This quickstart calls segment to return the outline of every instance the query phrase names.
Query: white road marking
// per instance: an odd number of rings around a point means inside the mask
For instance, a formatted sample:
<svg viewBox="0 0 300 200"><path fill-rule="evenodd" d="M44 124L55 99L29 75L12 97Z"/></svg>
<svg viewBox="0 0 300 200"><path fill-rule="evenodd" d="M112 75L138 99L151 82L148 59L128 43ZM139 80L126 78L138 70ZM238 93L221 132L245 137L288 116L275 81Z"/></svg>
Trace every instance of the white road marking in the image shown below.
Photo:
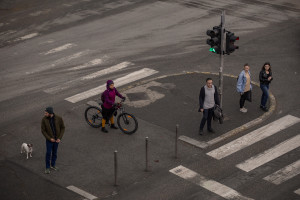
<svg viewBox="0 0 300 200"><path fill-rule="evenodd" d="M80 189L76 187L71 185L72 186L69 186L66 188L86 198L90 200L97 199L97 197L91 194Z"/></svg>
<svg viewBox="0 0 300 200"><path fill-rule="evenodd" d="M43 53L42 54L46 55L55 53L68 49L73 47L77 45L70 43L66 44L61 46L48 51L49 52Z"/></svg>
<svg viewBox="0 0 300 200"><path fill-rule="evenodd" d="M189 144L193 146L197 146L196 147L204 149L208 147L208 144L204 142L199 141L183 135L179 137L178 140L180 140Z"/></svg>
<svg viewBox="0 0 300 200"><path fill-rule="evenodd" d="M299 195L300 195L300 188L296 190L293 192Z"/></svg>
<svg viewBox="0 0 300 200"><path fill-rule="evenodd" d="M278 185L290 179L299 174L300 174L300 160L297 161L275 172L274 173L267 176L263 179L265 180L277 185Z"/></svg>
<svg viewBox="0 0 300 200"><path fill-rule="evenodd" d="M284 154L297 148L300 146L300 135L298 135L296 136L291 138L267 150L262 153L252 157L244 162L237 165L235 166L237 167L244 171L248 172L272 160L279 157Z"/></svg>
<svg viewBox="0 0 300 200"><path fill-rule="evenodd" d="M84 50L86 51L82 51L66 57L62 58L59 59L53 62L52 64L43 66L39 68L37 68L37 69L30 72L26 72L26 74L31 74L43 71L56 67L56 66L70 61L76 59L80 57L88 54L90 50Z"/></svg>
<svg viewBox="0 0 300 200"><path fill-rule="evenodd" d="M75 79L51 88L44 90L44 92L51 94L55 94L61 91L69 88L79 82L86 80L88 80L102 76L110 74L118 70L125 68L130 65L134 65L132 63L128 62L123 62L119 64L108 68L103 70L101 70L90 75L89 75Z"/></svg>
<svg viewBox="0 0 300 200"><path fill-rule="evenodd" d="M144 69L134 72L125 76L121 78L116 79L114 82L117 87L119 87L132 82L139 80L157 73L159 72L153 69L145 68ZM100 86L81 93L75 95L64 100L68 101L72 103L75 103L91 97L94 96L98 95L103 91L106 89L106 84Z"/></svg>
<svg viewBox="0 0 300 200"><path fill-rule="evenodd" d="M29 34L16 39L15 41L18 41L23 40L30 39L37 36L39 34L37 33L31 33L33 34Z"/></svg>
<svg viewBox="0 0 300 200"><path fill-rule="evenodd" d="M132 65L132 63L128 62L123 62L121 63L116 65L109 68L105 69L99 71L83 77L82 76L81 80L88 80L96 78L102 76L109 74L116 71L120 70L129 66L130 65Z"/></svg>
<svg viewBox="0 0 300 200"><path fill-rule="evenodd" d="M95 59L93 60L92 60L89 62L85 64L74 67L68 69L68 71L78 70L87 68L95 66L103 63L104 60L102 59Z"/></svg>
<svg viewBox="0 0 300 200"><path fill-rule="evenodd" d="M247 200L251 200L251 198L246 197L229 187L213 180L208 179L205 177L181 165L177 167L170 170L169 171L174 174L180 177L204 188L226 199L232 199Z"/></svg>
<svg viewBox="0 0 300 200"><path fill-rule="evenodd" d="M219 160L232 154L257 142L264 139L293 125L300 122L300 118L295 117L290 115L286 115L288 116L283 117L252 132L235 140L207 153L207 155L208 155L215 158Z"/></svg>

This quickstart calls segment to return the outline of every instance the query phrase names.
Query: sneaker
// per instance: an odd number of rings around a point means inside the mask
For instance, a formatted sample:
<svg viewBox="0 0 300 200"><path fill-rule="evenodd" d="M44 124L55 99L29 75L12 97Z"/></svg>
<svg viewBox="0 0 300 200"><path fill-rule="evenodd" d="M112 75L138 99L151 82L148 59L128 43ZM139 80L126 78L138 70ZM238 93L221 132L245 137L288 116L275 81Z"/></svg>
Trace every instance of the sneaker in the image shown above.
<svg viewBox="0 0 300 200"><path fill-rule="evenodd" d="M60 169L55 166L50 166L50 170L51 169L55 171L58 171Z"/></svg>
<svg viewBox="0 0 300 200"><path fill-rule="evenodd" d="M119 128L114 125L116 124L111 124L110 128L113 129L117 129Z"/></svg>
<svg viewBox="0 0 300 200"><path fill-rule="evenodd" d="M108 133L107 129L104 127L102 127L101 131L105 133Z"/></svg>
<svg viewBox="0 0 300 200"><path fill-rule="evenodd" d="M203 130L201 129L199 129L199 135L203 135Z"/></svg>
<svg viewBox="0 0 300 200"><path fill-rule="evenodd" d="M48 168L45 169L45 174L50 174L50 169Z"/></svg>
<svg viewBox="0 0 300 200"><path fill-rule="evenodd" d="M268 108L267 107L263 107L262 110L266 112L268 111Z"/></svg>
<svg viewBox="0 0 300 200"><path fill-rule="evenodd" d="M240 111L244 113L248 112L247 111L247 109L243 107L244 108L240 108Z"/></svg>
<svg viewBox="0 0 300 200"><path fill-rule="evenodd" d="M208 132L213 133L214 133L216 132L212 129L208 129Z"/></svg>

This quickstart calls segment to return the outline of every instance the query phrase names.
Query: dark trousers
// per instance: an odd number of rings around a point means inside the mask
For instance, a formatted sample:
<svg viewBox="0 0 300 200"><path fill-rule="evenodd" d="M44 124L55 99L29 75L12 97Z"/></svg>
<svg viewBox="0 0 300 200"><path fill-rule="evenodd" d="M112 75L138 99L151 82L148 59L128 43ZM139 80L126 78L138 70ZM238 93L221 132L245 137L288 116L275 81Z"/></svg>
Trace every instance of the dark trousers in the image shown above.
<svg viewBox="0 0 300 200"><path fill-rule="evenodd" d="M209 108L211 109L204 109L203 113L203 117L201 121L200 128L200 130L204 130L203 129L207 120L207 129L210 130L212 129L211 125L213 114L213 108Z"/></svg>
<svg viewBox="0 0 300 200"><path fill-rule="evenodd" d="M46 168L50 168L50 160L51 162L51 166L55 166L56 158L57 160L57 155L58 143L49 141L50 140L46 140Z"/></svg>
<svg viewBox="0 0 300 200"><path fill-rule="evenodd" d="M269 88L269 85L261 84L260 87L263 93L262 94L261 101L261 105L262 107L266 107L266 105L269 95L269 90L268 92Z"/></svg>
<svg viewBox="0 0 300 200"><path fill-rule="evenodd" d="M246 91L248 92L244 92L242 96L241 94L240 101L240 108L243 108L246 100L248 96L250 91Z"/></svg>

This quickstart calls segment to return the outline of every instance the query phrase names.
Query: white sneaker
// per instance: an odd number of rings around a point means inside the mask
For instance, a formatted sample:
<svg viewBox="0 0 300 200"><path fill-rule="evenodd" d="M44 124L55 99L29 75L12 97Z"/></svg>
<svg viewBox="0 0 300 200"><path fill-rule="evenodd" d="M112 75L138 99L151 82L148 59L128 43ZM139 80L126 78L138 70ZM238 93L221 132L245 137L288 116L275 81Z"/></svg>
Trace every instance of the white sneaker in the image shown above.
<svg viewBox="0 0 300 200"><path fill-rule="evenodd" d="M247 111L247 109L243 107L244 108L240 108L240 111L244 113L248 112Z"/></svg>

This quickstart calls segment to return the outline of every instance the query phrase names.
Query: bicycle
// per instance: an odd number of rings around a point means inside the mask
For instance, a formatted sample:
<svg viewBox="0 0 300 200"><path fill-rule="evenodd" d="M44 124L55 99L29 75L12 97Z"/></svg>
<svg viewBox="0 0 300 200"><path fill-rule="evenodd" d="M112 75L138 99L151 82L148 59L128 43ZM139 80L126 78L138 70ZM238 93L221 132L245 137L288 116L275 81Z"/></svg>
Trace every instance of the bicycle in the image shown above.
<svg viewBox="0 0 300 200"><path fill-rule="evenodd" d="M125 108L124 108L122 103L125 101L123 99L121 102L116 104L115 109L114 115L116 116L117 115L117 111L120 110L120 113L117 118L117 123L121 131L126 134L132 134L136 132L138 128L138 122L134 116L134 115L125 112ZM86 121L91 127L96 128L100 128L102 125L102 111L101 107L102 103L99 103L99 106L89 106L85 111L85 117ZM105 122L108 123L110 122Z"/></svg>

